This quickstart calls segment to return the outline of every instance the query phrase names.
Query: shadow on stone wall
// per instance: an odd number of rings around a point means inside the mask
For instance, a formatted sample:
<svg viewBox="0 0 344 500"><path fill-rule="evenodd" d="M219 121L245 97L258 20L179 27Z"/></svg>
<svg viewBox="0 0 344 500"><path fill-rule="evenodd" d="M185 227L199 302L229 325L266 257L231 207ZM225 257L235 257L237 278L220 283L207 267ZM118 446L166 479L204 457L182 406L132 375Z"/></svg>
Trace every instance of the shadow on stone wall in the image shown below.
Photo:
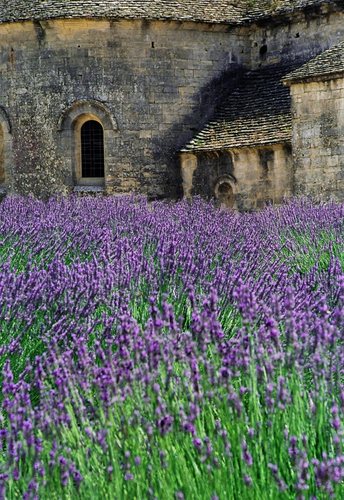
<svg viewBox="0 0 344 500"><path fill-rule="evenodd" d="M153 139L153 153L155 162L161 161L161 158L165 158L170 167L169 172L169 177L166 181L166 196L173 198L181 198L183 195L179 155L180 150L199 132L200 132L214 114L216 110L236 86L246 69L242 66L233 66L228 70L224 71L219 77L213 79L198 92L194 97L194 106L192 112L187 115L177 123L173 124L167 131L156 139Z"/></svg>

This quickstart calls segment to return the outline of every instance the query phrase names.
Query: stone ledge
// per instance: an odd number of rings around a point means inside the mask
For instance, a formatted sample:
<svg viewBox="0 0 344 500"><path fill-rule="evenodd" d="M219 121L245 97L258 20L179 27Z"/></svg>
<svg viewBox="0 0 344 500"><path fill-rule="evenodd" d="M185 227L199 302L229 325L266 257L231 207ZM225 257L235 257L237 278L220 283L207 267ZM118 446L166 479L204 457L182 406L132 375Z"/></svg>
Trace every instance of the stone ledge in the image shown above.
<svg viewBox="0 0 344 500"><path fill-rule="evenodd" d="M105 187L103 186L75 186L73 190L76 193L105 193Z"/></svg>

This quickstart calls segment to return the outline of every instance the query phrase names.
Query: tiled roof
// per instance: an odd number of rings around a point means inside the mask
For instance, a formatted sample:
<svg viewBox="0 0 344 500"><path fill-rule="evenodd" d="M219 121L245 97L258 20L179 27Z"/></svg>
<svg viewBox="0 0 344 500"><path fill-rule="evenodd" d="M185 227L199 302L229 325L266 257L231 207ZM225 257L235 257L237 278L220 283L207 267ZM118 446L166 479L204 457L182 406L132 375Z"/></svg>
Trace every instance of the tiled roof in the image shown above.
<svg viewBox="0 0 344 500"><path fill-rule="evenodd" d="M339 0L287 0L258 0L254 2L252 0L248 2L249 7L246 16L246 20L257 21L269 18L275 16L281 16L291 14L295 11L316 9L321 10L321 6L325 7L328 5L338 7Z"/></svg>
<svg viewBox="0 0 344 500"><path fill-rule="evenodd" d="M339 74L344 74L344 41L339 44L327 50L297 69L284 76L283 81L287 83L289 82L306 81L318 79L327 79Z"/></svg>
<svg viewBox="0 0 344 500"><path fill-rule="evenodd" d="M279 15L322 4L336 4L339 0L277 0L273 2L269 0L96 0L0 0L0 22L4 22L28 20L41 20L57 18L105 18L147 19L168 20L195 21L217 23L240 24L266 18L276 14Z"/></svg>
<svg viewBox="0 0 344 500"><path fill-rule="evenodd" d="M69 18L89 17L104 18L149 19L198 21L207 22L219 22L238 23L245 16L244 0L142 0L15 0L0 0L0 22L33 19Z"/></svg>
<svg viewBox="0 0 344 500"><path fill-rule="evenodd" d="M225 98L217 109L213 118L205 127L182 151L187 152L210 151L290 142L292 126L291 113L291 101L289 89L281 83L281 79L292 67L283 65L273 65L260 70L252 71L245 73L235 89Z"/></svg>

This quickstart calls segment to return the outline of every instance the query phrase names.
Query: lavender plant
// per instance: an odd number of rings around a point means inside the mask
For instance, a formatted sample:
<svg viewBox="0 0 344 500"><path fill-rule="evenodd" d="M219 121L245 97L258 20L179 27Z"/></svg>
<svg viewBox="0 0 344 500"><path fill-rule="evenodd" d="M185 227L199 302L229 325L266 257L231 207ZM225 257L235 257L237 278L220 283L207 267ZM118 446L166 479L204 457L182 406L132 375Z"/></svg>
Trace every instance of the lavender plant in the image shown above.
<svg viewBox="0 0 344 500"><path fill-rule="evenodd" d="M12 196L0 205L0 367L2 375L0 426L0 498L54 498L58 499L91 498L242 499L341 498L344 494L344 448L343 443L344 403L343 361L344 306L344 204L315 205L303 200L254 214L239 214L222 211L203 201L147 204L145 198L71 198L44 202Z"/></svg>

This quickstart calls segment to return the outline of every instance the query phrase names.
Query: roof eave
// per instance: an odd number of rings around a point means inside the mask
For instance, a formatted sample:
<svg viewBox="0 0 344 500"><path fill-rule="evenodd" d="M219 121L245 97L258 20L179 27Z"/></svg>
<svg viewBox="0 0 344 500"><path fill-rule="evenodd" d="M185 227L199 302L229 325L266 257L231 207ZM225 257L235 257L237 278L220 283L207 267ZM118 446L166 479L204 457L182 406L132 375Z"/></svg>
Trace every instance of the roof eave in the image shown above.
<svg viewBox="0 0 344 500"><path fill-rule="evenodd" d="M235 28L242 26L242 22L240 21L200 19L167 17L158 17L148 16L142 17L132 16L98 15L72 16L74 15L55 15L57 16L37 17L27 18L25 17L21 18L0 20L0 25L9 24L29 22L68 20L100 20L119 21L123 20L132 21L162 22L189 23L198 24L221 25Z"/></svg>
<svg viewBox="0 0 344 500"><path fill-rule="evenodd" d="M253 149L258 148L262 148L271 146L276 145L291 145L292 141L291 137L288 139L281 139L271 140L264 142L260 142L248 144L242 144L228 145L219 147L189 148L184 148L179 151L180 154L196 154L194 155L205 153L212 153L231 150Z"/></svg>
<svg viewBox="0 0 344 500"><path fill-rule="evenodd" d="M295 84L305 83L320 82L333 80L341 78L344 78L344 69L336 72L331 72L327 73L314 75L285 78L282 79L282 83L286 86L291 86Z"/></svg>
<svg viewBox="0 0 344 500"><path fill-rule="evenodd" d="M272 23L281 24L288 23L296 16L307 12L308 18L319 18L319 8L322 9L320 15L327 15L331 12L334 12L343 7L341 5L337 6L338 0L335 4L332 0L319 0L319 2L311 6L304 5L304 6L284 8L284 9L258 14L255 13L251 15L249 14L242 20L242 24L249 25L255 24L259 25L274 24Z"/></svg>
<svg viewBox="0 0 344 500"><path fill-rule="evenodd" d="M311 6L290 7L270 12L248 12L243 11L238 14L237 19L228 20L226 19L209 19L190 17L163 16L145 15L140 16L120 15L99 15L93 14L89 16L58 15L42 15L30 17L22 16L15 19L11 18L0 20L0 24L30 21L44 21L62 19L111 19L126 20L140 19L150 21L176 21L196 23L220 25L239 27L249 26L253 24L262 25L268 23L288 23L295 15L299 15L307 10L308 17L314 17L319 16L319 8L322 9L321 14L325 16L328 12L337 10L343 7L337 4L344 0L319 0L315 5Z"/></svg>

